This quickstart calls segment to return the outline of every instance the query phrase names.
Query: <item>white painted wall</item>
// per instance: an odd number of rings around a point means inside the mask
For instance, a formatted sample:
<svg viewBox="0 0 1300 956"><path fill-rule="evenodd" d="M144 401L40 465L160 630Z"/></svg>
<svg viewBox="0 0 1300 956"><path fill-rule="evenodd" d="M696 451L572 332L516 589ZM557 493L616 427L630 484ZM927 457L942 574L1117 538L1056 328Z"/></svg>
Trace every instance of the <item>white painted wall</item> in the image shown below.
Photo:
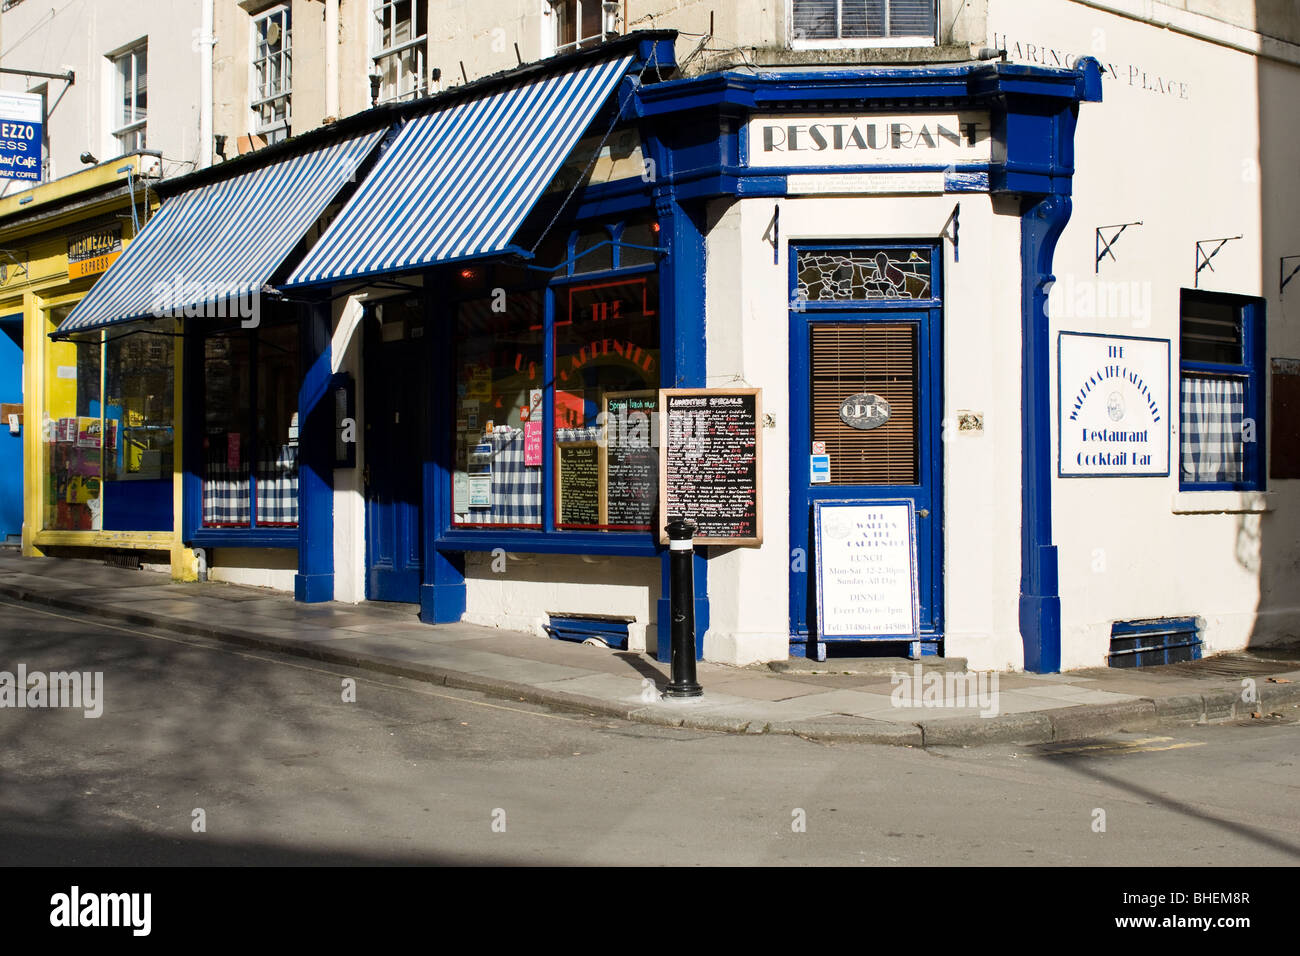
<svg viewBox="0 0 1300 956"><path fill-rule="evenodd" d="M705 658L735 664L786 658L789 639L789 454L808 452L789 448L791 416L807 411L789 408L789 244L804 240L938 240L955 204L961 200L960 261L953 261L951 244L944 241L944 419L951 424L958 408L985 411L985 432L958 436L955 427L944 427L946 608L947 654L968 657L973 668L1019 667L1023 658L1018 632L1020 423L1019 220L1015 213L996 215L987 194L780 199L781 246L779 263L773 263L768 233L776 200L743 200L717 215L708 240L707 301L708 385L744 385L763 388L763 408L776 422L764 435L764 544L759 548L712 549L709 563L710 629L705 638Z"/></svg>
<svg viewBox="0 0 1300 956"><path fill-rule="evenodd" d="M200 20L200 0L178 0L162 4L148 0L66 0L53 3L24 2L0 14L0 32L4 36L0 66L49 72L75 71L75 84L9 75L0 76L0 89L27 91L46 84L52 180L85 168L78 158L86 150L104 163L122 154L112 134L115 74L110 56L148 36L148 102L147 149L162 151L164 176L191 171L200 158L199 129L200 60L197 42ZM21 185L5 186L5 193L19 191Z"/></svg>
<svg viewBox="0 0 1300 956"><path fill-rule="evenodd" d="M1201 288L1267 298L1269 356L1300 356L1300 333L1285 315L1297 309L1278 297L1277 258L1300 251L1300 187L1293 172L1297 146L1294 104L1300 96L1300 69L1292 63L1262 60L1249 52L1070 0L990 0L990 38L1005 35L1012 60L1041 62L1058 50L1094 55L1112 70L1103 82L1103 103L1083 105L1076 139L1075 210L1056 253L1057 300L1051 306L1053 345L1060 329L1172 339L1172 470L1169 478L1055 479L1054 484L1055 539L1059 546L1063 626L1063 667L1103 665L1112 621L1181 615L1203 616L1207 649L1213 653L1296 633L1300 611L1292 581L1300 556L1295 481L1269 481L1268 512L1253 514L1239 496L1178 492L1177 377L1180 288L1194 287L1195 240L1244 235L1224 248L1199 280ZM1097 277L1094 270L1095 227L1139 220L1145 225L1127 230ZM1115 311L1088 306L1087 296L1107 290L1137 289L1137 305ZM1210 36L1223 34L1223 24L1187 15L1183 27L1202 26ZM1209 507L1206 502L1229 509L1222 514L1179 514L1174 511ZM1172 95L1159 93L1157 78L1176 91Z"/></svg>
<svg viewBox="0 0 1300 956"><path fill-rule="evenodd" d="M629 625L629 650L639 651L655 649L656 605L660 595L660 561L655 558L628 558L597 555L534 555L509 553L496 556L481 552L467 555L466 565L467 607L464 622L524 631L543 637L549 612L635 616L635 623Z"/></svg>

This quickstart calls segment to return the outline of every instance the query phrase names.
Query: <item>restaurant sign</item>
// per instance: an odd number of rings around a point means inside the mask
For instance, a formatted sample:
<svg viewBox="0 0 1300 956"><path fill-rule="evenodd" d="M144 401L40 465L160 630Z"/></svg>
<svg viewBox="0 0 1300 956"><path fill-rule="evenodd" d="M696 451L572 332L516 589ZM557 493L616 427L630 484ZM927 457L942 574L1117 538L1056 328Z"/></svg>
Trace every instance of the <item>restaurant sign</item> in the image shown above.
<svg viewBox="0 0 1300 956"><path fill-rule="evenodd" d="M825 167L879 165L905 165L946 167L962 163L986 164L991 161L990 119L986 112L963 111L946 113L906 114L756 116L747 123L747 162L750 167Z"/></svg>
<svg viewBox="0 0 1300 956"><path fill-rule="evenodd" d="M97 274L105 271L123 251L121 223L112 223L68 239L68 278L75 279Z"/></svg>
<svg viewBox="0 0 1300 956"><path fill-rule="evenodd" d="M1059 333L1059 473L1060 477L1168 476L1170 464L1170 340L1069 332Z"/></svg>

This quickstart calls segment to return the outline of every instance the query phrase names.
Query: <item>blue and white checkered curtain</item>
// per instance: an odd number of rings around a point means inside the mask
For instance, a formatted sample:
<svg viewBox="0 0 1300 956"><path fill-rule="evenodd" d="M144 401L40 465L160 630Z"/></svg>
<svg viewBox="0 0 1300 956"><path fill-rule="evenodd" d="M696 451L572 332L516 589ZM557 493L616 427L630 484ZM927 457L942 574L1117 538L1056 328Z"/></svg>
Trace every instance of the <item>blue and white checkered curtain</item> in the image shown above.
<svg viewBox="0 0 1300 956"><path fill-rule="evenodd" d="M490 436L493 457L492 461L491 504L490 511L472 513L473 520L491 524L540 525L542 521L542 467L525 465L525 442L523 429L512 429L499 431Z"/></svg>
<svg viewBox="0 0 1300 956"><path fill-rule="evenodd" d="M257 520L259 524L276 525L296 525L298 521L298 485L297 446L276 446L259 460L257 468ZM203 484L203 525L249 527L252 497L248 473L246 467L232 469L224 459L206 462Z"/></svg>
<svg viewBox="0 0 1300 956"><path fill-rule="evenodd" d="M224 526L229 525L248 526L250 518L250 491L248 474L245 468L229 468L226 460L209 460L205 467L203 483L203 524L207 526Z"/></svg>
<svg viewBox="0 0 1300 956"><path fill-rule="evenodd" d="M296 525L298 521L298 483L297 446L283 445L273 450L274 458L267 455L259 460L257 483L257 520L259 524Z"/></svg>
<svg viewBox="0 0 1300 956"><path fill-rule="evenodd" d="M1181 466L1182 480L1188 482L1237 482L1243 480L1243 455L1244 381L1239 379L1184 376L1181 380Z"/></svg>

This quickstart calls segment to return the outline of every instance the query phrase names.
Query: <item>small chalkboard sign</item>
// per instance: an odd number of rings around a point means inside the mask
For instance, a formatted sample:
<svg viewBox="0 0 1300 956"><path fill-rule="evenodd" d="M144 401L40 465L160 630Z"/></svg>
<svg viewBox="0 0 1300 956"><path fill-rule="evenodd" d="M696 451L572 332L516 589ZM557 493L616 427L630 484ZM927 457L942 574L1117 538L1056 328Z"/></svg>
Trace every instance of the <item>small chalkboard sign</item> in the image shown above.
<svg viewBox="0 0 1300 956"><path fill-rule="evenodd" d="M557 525L563 527L600 527L604 522L605 503L603 492L605 485L605 463L598 441L556 443L556 505Z"/></svg>
<svg viewBox="0 0 1300 956"><path fill-rule="evenodd" d="M753 388L720 388L716 389L664 389L660 391L661 429L659 484L660 543L668 541L663 526L679 517L696 522L695 544L758 546L762 540L762 433L761 391Z"/></svg>
<svg viewBox="0 0 1300 956"><path fill-rule="evenodd" d="M814 502L817 627L819 640L918 640L919 626L916 525L913 499L840 499Z"/></svg>
<svg viewBox="0 0 1300 956"><path fill-rule="evenodd" d="M605 445L606 493L606 525L626 530L650 530L654 529L658 503L659 475L658 418L659 397L657 390L605 393L603 414Z"/></svg>

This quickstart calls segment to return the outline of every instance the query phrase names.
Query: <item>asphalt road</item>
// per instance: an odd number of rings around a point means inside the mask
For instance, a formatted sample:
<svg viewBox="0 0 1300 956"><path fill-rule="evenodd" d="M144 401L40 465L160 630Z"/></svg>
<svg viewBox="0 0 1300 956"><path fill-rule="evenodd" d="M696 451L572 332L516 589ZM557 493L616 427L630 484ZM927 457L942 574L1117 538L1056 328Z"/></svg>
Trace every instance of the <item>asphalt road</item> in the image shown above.
<svg viewBox="0 0 1300 956"><path fill-rule="evenodd" d="M0 864L289 864L412 863L979 865L1244 865L1300 863L1300 711L1261 721L1133 734L1053 747L930 750L680 731L564 713L475 694L0 601L0 670L103 672L102 717L84 718L82 709L0 709ZM344 701L345 679L355 680L355 702Z"/></svg>

